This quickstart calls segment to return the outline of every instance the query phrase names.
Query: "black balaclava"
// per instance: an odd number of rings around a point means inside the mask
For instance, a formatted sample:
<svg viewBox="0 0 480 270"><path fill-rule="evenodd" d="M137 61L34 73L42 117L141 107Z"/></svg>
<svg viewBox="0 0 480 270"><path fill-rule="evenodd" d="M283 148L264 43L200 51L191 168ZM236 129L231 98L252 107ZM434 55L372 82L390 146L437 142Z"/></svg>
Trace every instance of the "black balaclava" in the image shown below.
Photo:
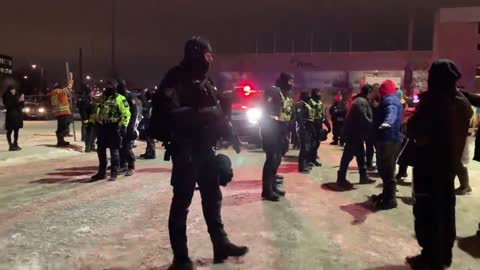
<svg viewBox="0 0 480 270"><path fill-rule="evenodd" d="M117 93L118 83L116 80L110 80L112 81L108 81L107 84L104 94L108 97L115 95Z"/></svg>
<svg viewBox="0 0 480 270"><path fill-rule="evenodd" d="M205 53L212 53L212 48L208 40L204 39L200 37L194 37L186 42L184 50L184 57L181 63L182 66L186 68L187 71L191 73L193 77L201 79L205 77L209 70L210 64L206 60L204 56Z"/></svg>
<svg viewBox="0 0 480 270"><path fill-rule="evenodd" d="M303 102L308 102L310 98L310 93L307 91L302 91L300 95L300 100L305 101Z"/></svg>
<svg viewBox="0 0 480 270"><path fill-rule="evenodd" d="M313 90L312 88L311 94L311 98L315 101L317 102L321 100L321 97L319 93L319 89L315 88Z"/></svg>
<svg viewBox="0 0 480 270"><path fill-rule="evenodd" d="M124 80L116 80L118 81L117 92L117 93L121 95L126 96L127 92L126 81Z"/></svg>
<svg viewBox="0 0 480 270"><path fill-rule="evenodd" d="M455 93L456 89L456 85L457 81L461 79L461 74L455 64L455 63L450 60L445 59L441 59L433 62L431 66L429 71L428 82L428 91L434 94L442 94Z"/></svg>
<svg viewBox="0 0 480 270"><path fill-rule="evenodd" d="M292 88L293 86L288 83L289 81L293 79L293 75L290 74L285 72L282 72L277 80L275 85L280 88L283 92L289 92Z"/></svg>

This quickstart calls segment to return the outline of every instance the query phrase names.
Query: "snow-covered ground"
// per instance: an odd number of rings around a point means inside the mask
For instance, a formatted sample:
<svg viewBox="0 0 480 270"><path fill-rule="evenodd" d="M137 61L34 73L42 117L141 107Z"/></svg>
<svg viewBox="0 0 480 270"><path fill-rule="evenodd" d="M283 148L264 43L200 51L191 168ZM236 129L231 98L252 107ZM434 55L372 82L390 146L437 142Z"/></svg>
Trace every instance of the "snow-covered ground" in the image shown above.
<svg viewBox="0 0 480 270"><path fill-rule="evenodd" d="M171 199L170 164L161 160L162 152L158 148L158 160L137 160L137 173L131 178L122 177L116 182L84 183L96 171L97 159L94 153L81 153L81 142L75 150L53 148L55 122L26 122L20 141L25 150L13 153L5 152L6 142L0 139L0 269L166 269L172 258L167 229L169 205ZM246 257L217 266L212 266L212 249L203 219L199 194L195 194L189 214L188 231L190 254L199 269L290 269L294 270L339 269L351 270L382 269L393 270L410 269L404 265L404 257L416 254L419 250L414 236L410 186L399 186L399 209L380 212L371 211L367 202L367 196L380 191L378 184L357 187L354 191L336 192L329 189L329 183L334 182L342 149L325 144L321 146L320 154L324 166L316 169L309 175L297 174L295 160L298 152L290 151L279 170L285 177L286 198L278 203L265 202L260 199L261 187L261 175L264 156L261 151L249 150L237 155L230 151L225 152L232 158L235 169L235 179L223 192L223 220L232 242L249 245L251 251ZM480 238L474 237L480 218L480 164L471 163L470 172L474 192L470 196L458 197L457 216L458 240L454 250L454 270L480 269ZM352 162L349 177L352 182L357 182L356 164ZM135 151L139 155L146 147L140 141Z"/></svg>

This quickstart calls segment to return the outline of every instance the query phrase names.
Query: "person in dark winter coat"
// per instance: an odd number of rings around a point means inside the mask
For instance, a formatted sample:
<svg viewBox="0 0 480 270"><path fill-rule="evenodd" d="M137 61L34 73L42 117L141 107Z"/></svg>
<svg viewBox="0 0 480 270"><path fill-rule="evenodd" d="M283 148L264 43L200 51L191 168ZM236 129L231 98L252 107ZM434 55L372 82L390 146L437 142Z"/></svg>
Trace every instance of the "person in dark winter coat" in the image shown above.
<svg viewBox="0 0 480 270"><path fill-rule="evenodd" d="M397 158L401 150L401 144L403 140L401 132L401 128L403 116L403 108L400 101L400 96L394 83L390 80L386 80L379 88L379 92L381 99L376 115L374 115L374 123L378 172L383 182L383 191L380 195L372 197L375 207L384 210L397 207L395 173Z"/></svg>
<svg viewBox="0 0 480 270"><path fill-rule="evenodd" d="M346 144L342 155L340 167L338 173L337 184L341 187L347 189L353 188L353 186L346 178L347 171L349 164L354 157L356 157L358 167L360 175L360 184L368 184L376 182L371 180L367 176L365 157L365 150L364 141L369 135L373 121L372 117L372 113L369 102L373 88L369 84L362 87L360 94L355 97L353 101L352 106L348 114L346 119L343 133Z"/></svg>
<svg viewBox="0 0 480 270"><path fill-rule="evenodd" d="M333 140L331 144L332 145L342 145L343 147L344 141L342 135L343 127L345 120L345 119L347 112L347 103L343 100L342 96L336 96L336 100L329 110L331 118L333 129L332 128L333 136Z"/></svg>
<svg viewBox="0 0 480 270"><path fill-rule="evenodd" d="M24 103L24 94L19 95L16 91L16 89L10 86L7 90L3 96L3 102L5 106L7 111L6 113L5 128L7 131L7 138L9 146L9 151L18 151L22 149L18 146L19 129L23 128L23 117L22 110ZM12 139L12 132L13 134L13 142Z"/></svg>
<svg viewBox="0 0 480 270"><path fill-rule="evenodd" d="M416 155L413 171L413 179L414 201L413 212L415 219L415 229L417 240L422 249L421 254L414 257L407 258L407 263L414 269L446 269L452 264L452 248L456 237L455 220L455 198L454 181L458 165L461 161L471 117L473 113L470 104L463 94L456 89L456 84L461 75L454 63L449 60L438 60L433 62L429 72L428 83L428 91L421 96L416 112L408 122L407 129L409 137L415 141Z"/></svg>

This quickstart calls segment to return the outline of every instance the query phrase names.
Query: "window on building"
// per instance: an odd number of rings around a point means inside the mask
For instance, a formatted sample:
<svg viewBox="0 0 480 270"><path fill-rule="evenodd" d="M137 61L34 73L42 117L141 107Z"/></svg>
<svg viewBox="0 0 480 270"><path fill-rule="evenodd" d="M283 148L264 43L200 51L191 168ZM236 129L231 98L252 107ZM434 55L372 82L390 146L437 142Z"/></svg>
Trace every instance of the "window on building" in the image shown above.
<svg viewBox="0 0 480 270"><path fill-rule="evenodd" d="M478 34L480 34L480 21L478 24Z"/></svg>

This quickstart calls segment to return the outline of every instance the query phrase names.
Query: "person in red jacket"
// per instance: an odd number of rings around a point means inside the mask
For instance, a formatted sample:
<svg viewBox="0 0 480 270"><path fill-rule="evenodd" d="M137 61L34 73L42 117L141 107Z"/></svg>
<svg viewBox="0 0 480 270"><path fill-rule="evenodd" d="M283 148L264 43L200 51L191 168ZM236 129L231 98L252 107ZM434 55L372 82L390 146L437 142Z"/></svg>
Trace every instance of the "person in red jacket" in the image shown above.
<svg viewBox="0 0 480 270"><path fill-rule="evenodd" d="M72 113L70 107L69 96L72 91L73 83L73 79L69 79L67 87L63 88L54 87L54 89L50 91L49 95L50 95L53 111L57 119L57 131L56 129L57 145L59 147L65 147L70 145L70 143L65 141L65 136L67 136L69 131L69 126L73 121Z"/></svg>

